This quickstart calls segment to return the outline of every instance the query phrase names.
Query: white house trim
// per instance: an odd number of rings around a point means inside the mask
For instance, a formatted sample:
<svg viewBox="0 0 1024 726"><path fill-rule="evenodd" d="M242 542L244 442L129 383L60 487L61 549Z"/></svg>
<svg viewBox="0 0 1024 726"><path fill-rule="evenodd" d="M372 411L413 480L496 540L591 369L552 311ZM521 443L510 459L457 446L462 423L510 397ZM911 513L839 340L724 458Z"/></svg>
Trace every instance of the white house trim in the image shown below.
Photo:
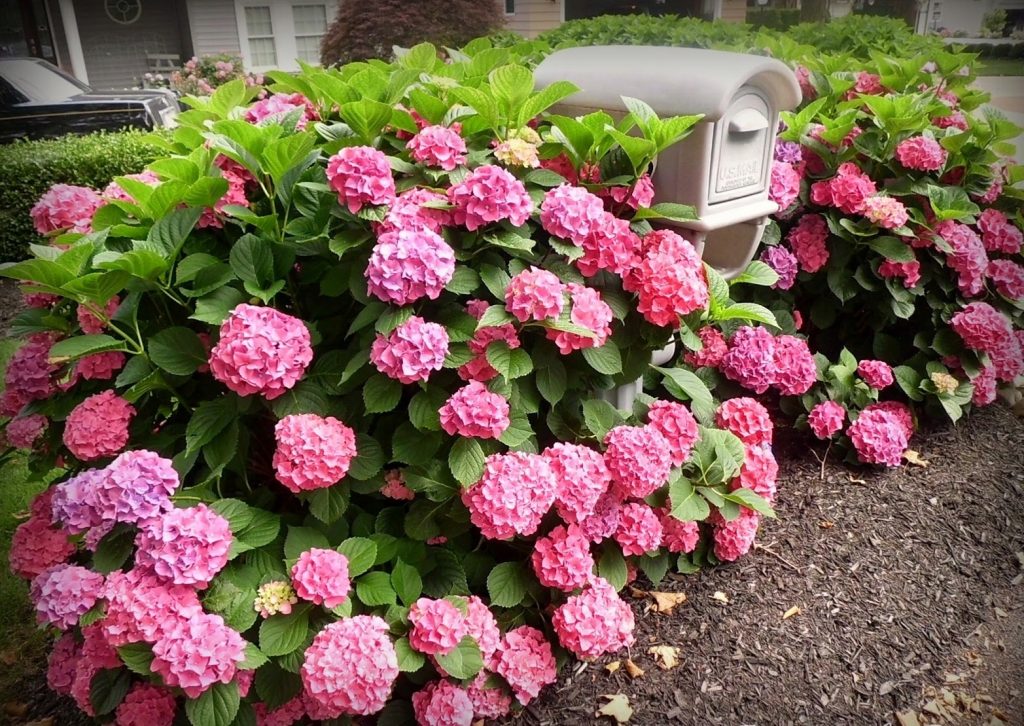
<svg viewBox="0 0 1024 726"><path fill-rule="evenodd" d="M73 0L59 0L59 5L62 22L67 44L72 71L73 75L84 83L88 83L88 76L83 49L74 8Z"/></svg>

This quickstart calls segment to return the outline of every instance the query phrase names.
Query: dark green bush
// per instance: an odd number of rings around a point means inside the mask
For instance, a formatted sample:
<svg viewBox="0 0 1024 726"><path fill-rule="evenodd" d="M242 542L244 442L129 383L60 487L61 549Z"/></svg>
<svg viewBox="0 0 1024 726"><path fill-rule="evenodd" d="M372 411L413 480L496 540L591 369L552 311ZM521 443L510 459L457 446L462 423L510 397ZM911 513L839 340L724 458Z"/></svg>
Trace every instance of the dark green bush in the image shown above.
<svg viewBox="0 0 1024 726"><path fill-rule="evenodd" d="M997 44L993 49L990 57L997 58L1009 58L1013 49L1013 45L1009 44Z"/></svg>
<svg viewBox="0 0 1024 726"><path fill-rule="evenodd" d="M1024 42L1014 43L1011 47L1011 51L1009 55L1010 58L1024 58Z"/></svg>
<svg viewBox="0 0 1024 726"><path fill-rule="evenodd" d="M800 10L796 8L769 8L759 9L749 8L746 17L747 22L755 28L767 28L772 30L785 31L800 22Z"/></svg>
<svg viewBox="0 0 1024 726"><path fill-rule="evenodd" d="M16 261L26 257L28 245L37 239L29 213L32 206L51 185L59 183L88 186L101 191L115 176L140 172L145 165L164 154L152 140L147 140L147 134L138 130L80 136L69 135L58 139L18 142L0 147L0 261Z"/></svg>

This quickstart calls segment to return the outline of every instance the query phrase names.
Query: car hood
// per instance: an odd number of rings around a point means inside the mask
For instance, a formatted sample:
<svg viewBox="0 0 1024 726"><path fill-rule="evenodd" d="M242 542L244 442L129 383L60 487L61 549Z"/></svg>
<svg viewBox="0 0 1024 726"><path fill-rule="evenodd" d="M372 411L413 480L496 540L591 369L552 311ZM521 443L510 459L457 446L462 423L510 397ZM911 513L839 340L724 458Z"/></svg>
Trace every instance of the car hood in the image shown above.
<svg viewBox="0 0 1024 726"><path fill-rule="evenodd" d="M88 103L118 101L146 101L156 99L168 99L168 93L155 90L141 90L137 91L127 90L121 90L101 91L93 90L70 97L67 102L77 102Z"/></svg>

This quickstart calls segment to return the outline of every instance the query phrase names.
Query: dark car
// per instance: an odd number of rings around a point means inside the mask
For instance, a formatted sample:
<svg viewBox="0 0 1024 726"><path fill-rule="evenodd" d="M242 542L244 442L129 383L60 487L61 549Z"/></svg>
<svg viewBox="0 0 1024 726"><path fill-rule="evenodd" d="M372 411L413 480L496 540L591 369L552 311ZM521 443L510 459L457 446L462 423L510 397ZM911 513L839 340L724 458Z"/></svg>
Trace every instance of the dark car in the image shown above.
<svg viewBox="0 0 1024 726"><path fill-rule="evenodd" d="M173 126L179 109L176 97L169 90L96 91L46 61L34 58L0 58L0 143L23 138L33 139L130 127L145 129Z"/></svg>

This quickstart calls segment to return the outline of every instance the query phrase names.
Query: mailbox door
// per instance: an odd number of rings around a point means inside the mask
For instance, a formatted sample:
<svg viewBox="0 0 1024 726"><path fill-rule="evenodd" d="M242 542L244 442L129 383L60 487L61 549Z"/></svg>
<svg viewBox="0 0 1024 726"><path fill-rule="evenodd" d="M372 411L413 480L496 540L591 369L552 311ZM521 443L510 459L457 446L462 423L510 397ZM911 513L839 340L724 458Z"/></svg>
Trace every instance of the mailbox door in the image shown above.
<svg viewBox="0 0 1024 726"><path fill-rule="evenodd" d="M774 112L763 95L754 88L744 87L724 115L715 125L708 202L714 204L754 195L767 193L770 165L776 120Z"/></svg>

